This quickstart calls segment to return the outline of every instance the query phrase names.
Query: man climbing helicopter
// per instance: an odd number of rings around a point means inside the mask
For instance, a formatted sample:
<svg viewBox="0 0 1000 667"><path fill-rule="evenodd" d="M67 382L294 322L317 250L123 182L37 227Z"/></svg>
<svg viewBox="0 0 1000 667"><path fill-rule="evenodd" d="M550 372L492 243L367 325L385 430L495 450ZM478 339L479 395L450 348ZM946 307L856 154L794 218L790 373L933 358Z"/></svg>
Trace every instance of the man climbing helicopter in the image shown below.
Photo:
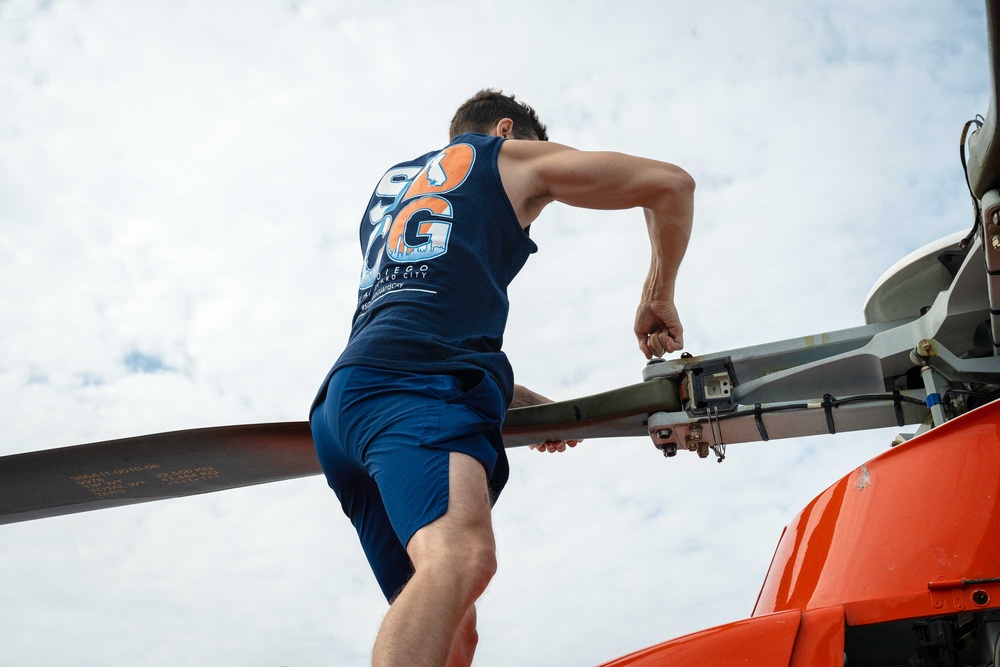
<svg viewBox="0 0 1000 667"><path fill-rule="evenodd" d="M391 167L377 184L361 223L360 238L364 259L357 308L348 345L325 379L310 411L310 425L323 471L356 529L382 591L391 605L374 644L373 665L469 665L477 644L475 605L497 568L490 512L509 475L500 429L506 409L548 401L517 384L501 345L508 312L507 286L537 247L527 234L531 224L550 202L595 209L643 208L651 246L651 261L633 326L641 351L648 358L681 349L683 330L674 305L675 280L692 228L694 180L676 165L617 153L580 151L548 141L546 129L530 106L489 88L462 103L452 120L448 146ZM573 441L539 445L545 451L560 451Z"/></svg>

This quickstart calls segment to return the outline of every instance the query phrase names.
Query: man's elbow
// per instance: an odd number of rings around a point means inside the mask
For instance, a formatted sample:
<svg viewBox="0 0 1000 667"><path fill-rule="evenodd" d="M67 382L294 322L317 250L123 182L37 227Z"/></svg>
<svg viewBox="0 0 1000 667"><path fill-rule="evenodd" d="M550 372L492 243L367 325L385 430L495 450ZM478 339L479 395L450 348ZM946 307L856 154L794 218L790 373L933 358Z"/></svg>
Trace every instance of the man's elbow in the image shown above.
<svg viewBox="0 0 1000 667"><path fill-rule="evenodd" d="M665 181L666 188L672 191L675 195L692 196L695 190L696 183L692 175L683 169L675 165L668 165Z"/></svg>
<svg viewBox="0 0 1000 667"><path fill-rule="evenodd" d="M668 163L661 163L662 167L658 172L649 194L651 198L650 208L656 208L663 205L672 206L682 201L689 201L693 199L693 195L696 185L694 178L684 169Z"/></svg>

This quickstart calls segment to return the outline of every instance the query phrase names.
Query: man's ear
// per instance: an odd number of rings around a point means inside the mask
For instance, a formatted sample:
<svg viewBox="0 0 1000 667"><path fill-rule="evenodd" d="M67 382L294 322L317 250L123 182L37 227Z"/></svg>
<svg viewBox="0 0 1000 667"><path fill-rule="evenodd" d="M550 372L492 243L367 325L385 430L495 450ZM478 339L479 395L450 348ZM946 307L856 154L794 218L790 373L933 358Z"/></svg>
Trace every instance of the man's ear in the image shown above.
<svg viewBox="0 0 1000 667"><path fill-rule="evenodd" d="M506 138L513 138L513 131L514 123L512 119L508 118L502 118L496 125L492 134L495 136Z"/></svg>

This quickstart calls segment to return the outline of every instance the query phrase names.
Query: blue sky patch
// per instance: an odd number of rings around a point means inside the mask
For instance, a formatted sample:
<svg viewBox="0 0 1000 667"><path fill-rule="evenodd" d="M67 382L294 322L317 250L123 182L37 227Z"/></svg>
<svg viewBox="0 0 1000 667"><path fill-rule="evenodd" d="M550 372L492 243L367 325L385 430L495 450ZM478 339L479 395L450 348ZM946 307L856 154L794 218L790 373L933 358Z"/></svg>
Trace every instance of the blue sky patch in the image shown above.
<svg viewBox="0 0 1000 667"><path fill-rule="evenodd" d="M146 373L153 373L169 369L164 363L162 358L157 355L147 354L136 350L132 350L122 359L129 373L135 374Z"/></svg>

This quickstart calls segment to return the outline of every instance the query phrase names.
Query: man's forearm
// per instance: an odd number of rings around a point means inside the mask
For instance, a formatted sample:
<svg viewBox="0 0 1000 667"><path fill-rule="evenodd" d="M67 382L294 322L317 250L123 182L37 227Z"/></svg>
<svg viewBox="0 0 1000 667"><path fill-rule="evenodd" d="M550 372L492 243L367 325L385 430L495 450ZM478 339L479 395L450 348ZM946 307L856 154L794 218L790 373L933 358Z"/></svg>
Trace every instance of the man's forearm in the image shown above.
<svg viewBox="0 0 1000 667"><path fill-rule="evenodd" d="M515 384L514 389L514 395L510 408L518 408L525 407L547 403L552 403L551 399L530 390L520 385ZM547 440L543 443L530 445L530 449L551 453L556 452L563 452L570 448L574 447L582 440Z"/></svg>
<svg viewBox="0 0 1000 667"><path fill-rule="evenodd" d="M649 273L645 288L653 291L666 298L672 299L677 273L687 248L691 233L693 218L693 203L694 181L688 177L679 179L676 186L663 195L655 207L646 207L644 211L651 248L651 259Z"/></svg>
<svg viewBox="0 0 1000 667"><path fill-rule="evenodd" d="M553 402L550 399L515 383L513 399L510 408L517 408Z"/></svg>
<svg viewBox="0 0 1000 667"><path fill-rule="evenodd" d="M686 172L675 167L667 172L670 177L662 193L644 208L651 249L649 272L643 286L635 321L634 329L639 347L647 359L683 349L683 328L674 303L674 293L677 274L688 244L692 226L694 181Z"/></svg>

